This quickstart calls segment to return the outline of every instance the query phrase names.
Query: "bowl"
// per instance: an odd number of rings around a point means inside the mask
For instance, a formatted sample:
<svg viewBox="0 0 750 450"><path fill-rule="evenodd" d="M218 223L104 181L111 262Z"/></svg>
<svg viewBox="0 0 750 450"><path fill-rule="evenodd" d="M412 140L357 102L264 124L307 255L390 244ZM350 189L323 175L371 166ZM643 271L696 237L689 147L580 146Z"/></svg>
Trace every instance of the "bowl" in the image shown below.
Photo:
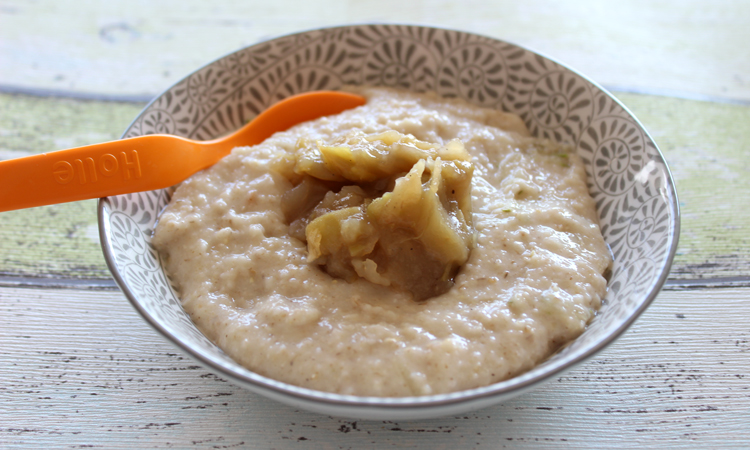
<svg viewBox="0 0 750 450"><path fill-rule="evenodd" d="M212 139L238 128L270 105L290 95L311 90L336 89L348 84L396 87L413 91L435 91L443 97L460 98L479 106L502 109L519 115L534 135L572 143L586 165L589 189L598 211L602 233L615 259L603 307L581 336L536 367L516 377L484 387L449 394L399 398L345 396L298 387L263 377L235 363L196 328L184 310L150 238L158 214L171 198L169 189L102 198L97 208L103 253L116 282L145 320L177 346L218 375L252 391L293 406L325 414L355 418L399 420L428 418L456 414L497 404L555 377L605 348L627 329L654 299L665 281L676 249L679 231L679 210L673 180L661 152L635 117L614 97L592 81L557 62L511 43L461 31L410 25L353 25L306 31L252 45L204 66L165 91L147 106L124 133L123 138L154 133L168 133L195 139Z"/></svg>

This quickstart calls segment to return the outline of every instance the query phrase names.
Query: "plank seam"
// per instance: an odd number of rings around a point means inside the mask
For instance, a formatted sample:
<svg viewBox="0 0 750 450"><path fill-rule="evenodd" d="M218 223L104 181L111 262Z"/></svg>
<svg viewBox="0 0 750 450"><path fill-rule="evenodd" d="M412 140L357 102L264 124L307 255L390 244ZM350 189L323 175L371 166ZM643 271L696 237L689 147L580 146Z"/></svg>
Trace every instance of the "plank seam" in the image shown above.
<svg viewBox="0 0 750 450"><path fill-rule="evenodd" d="M65 289L88 290L99 290L108 291L119 290L119 288L113 279L62 278L58 277L38 277L8 276L0 275L0 287L30 288L41 289Z"/></svg>
<svg viewBox="0 0 750 450"><path fill-rule="evenodd" d="M44 289L102 290L106 291L119 290L119 288L113 279L89 278L38 277L0 275L0 287L12 287ZM715 278L667 280L663 289L672 291L683 290L722 288L750 287L750 276L742 276L738 277L719 277Z"/></svg>
<svg viewBox="0 0 750 450"><path fill-rule="evenodd" d="M154 94L114 94L94 93L80 92L65 90L28 87L0 84L0 93L4 94L21 95L25 95L39 97L46 97L61 98L77 100L110 102L125 103L148 103L157 96Z"/></svg>
<svg viewBox="0 0 750 450"><path fill-rule="evenodd" d="M0 93L9 94L26 95L40 97L48 97L95 101L127 103L148 103L158 96L158 94L111 94L91 92L83 92L59 89L40 88L0 84ZM604 84L603 87L614 94L625 93L673 98L707 102L750 106L750 99L739 99L701 94L667 89L651 89L639 87L632 87Z"/></svg>

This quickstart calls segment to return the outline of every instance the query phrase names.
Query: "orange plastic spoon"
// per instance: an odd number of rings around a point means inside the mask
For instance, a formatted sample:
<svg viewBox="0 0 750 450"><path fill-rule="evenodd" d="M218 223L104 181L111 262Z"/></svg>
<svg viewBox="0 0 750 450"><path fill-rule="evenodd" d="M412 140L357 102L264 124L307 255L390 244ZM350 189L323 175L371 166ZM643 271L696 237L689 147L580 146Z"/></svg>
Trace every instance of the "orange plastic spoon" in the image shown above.
<svg viewBox="0 0 750 450"><path fill-rule="evenodd" d="M208 141L196 141L172 135L147 135L14 159L0 162L0 212L5 211L164 188L177 184L193 174L214 164L235 147L259 144L276 132L285 130L298 123L341 112L365 104L365 99L358 95L335 91L314 91L287 98L271 106L246 125L228 136Z"/></svg>

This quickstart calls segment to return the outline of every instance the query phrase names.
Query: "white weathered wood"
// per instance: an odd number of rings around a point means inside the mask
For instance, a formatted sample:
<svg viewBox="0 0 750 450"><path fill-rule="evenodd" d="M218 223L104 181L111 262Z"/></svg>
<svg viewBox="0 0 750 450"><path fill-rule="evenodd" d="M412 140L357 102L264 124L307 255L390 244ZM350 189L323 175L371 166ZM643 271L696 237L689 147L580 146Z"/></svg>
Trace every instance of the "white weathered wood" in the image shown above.
<svg viewBox="0 0 750 450"><path fill-rule="evenodd" d="M113 448L154 447L219 447L286 448L298 443L309 448L359 448L410 447L439 449L472 448L635 448L687 448L750 447L750 288L736 288L663 292L633 327L619 340L600 355L550 383L505 404L456 417L414 422L351 421L299 411L250 393L219 379L179 352L142 321L120 292L0 288L0 448L67 448L85 446Z"/></svg>
<svg viewBox="0 0 750 450"><path fill-rule="evenodd" d="M741 1L706 2L701 0L673 0L656 2L580 0L557 2L542 0L451 1L407 2L399 0L356 0L209 2L198 0L165 0L133 3L129 0L84 3L74 0L4 0L0 7L0 84L104 94L147 96L155 95L199 67L223 55L266 38L312 28L349 23L418 23L466 30L511 41L535 49L576 68L602 84L621 88L750 100L750 59L745 56L750 36L750 3Z"/></svg>

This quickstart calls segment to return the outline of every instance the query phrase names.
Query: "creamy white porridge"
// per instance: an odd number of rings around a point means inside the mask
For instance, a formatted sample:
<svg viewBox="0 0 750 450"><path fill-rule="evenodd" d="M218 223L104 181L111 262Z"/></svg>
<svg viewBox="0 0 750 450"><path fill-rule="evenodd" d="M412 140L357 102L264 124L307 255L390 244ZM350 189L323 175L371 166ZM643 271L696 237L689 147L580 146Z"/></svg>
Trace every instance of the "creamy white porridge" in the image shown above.
<svg viewBox="0 0 750 450"><path fill-rule="evenodd" d="M587 190L582 162L564 146L531 138L519 117L435 97L381 89L364 89L368 104L332 117L301 124L254 147L237 148L221 162L181 183L159 220L152 240L166 260L166 269L179 287L183 306L199 328L237 362L264 376L318 390L362 396L410 396L452 392L492 384L530 369L567 342L580 335L601 304L607 286L603 274L612 262L598 225L594 204ZM345 280L330 275L308 259L308 247L290 227L281 200L295 186L288 173L301 138L332 143L354 131L374 135L392 130L441 147L460 139L472 162L471 220L475 229L467 258L446 293L417 302L409 292L361 277Z"/></svg>

